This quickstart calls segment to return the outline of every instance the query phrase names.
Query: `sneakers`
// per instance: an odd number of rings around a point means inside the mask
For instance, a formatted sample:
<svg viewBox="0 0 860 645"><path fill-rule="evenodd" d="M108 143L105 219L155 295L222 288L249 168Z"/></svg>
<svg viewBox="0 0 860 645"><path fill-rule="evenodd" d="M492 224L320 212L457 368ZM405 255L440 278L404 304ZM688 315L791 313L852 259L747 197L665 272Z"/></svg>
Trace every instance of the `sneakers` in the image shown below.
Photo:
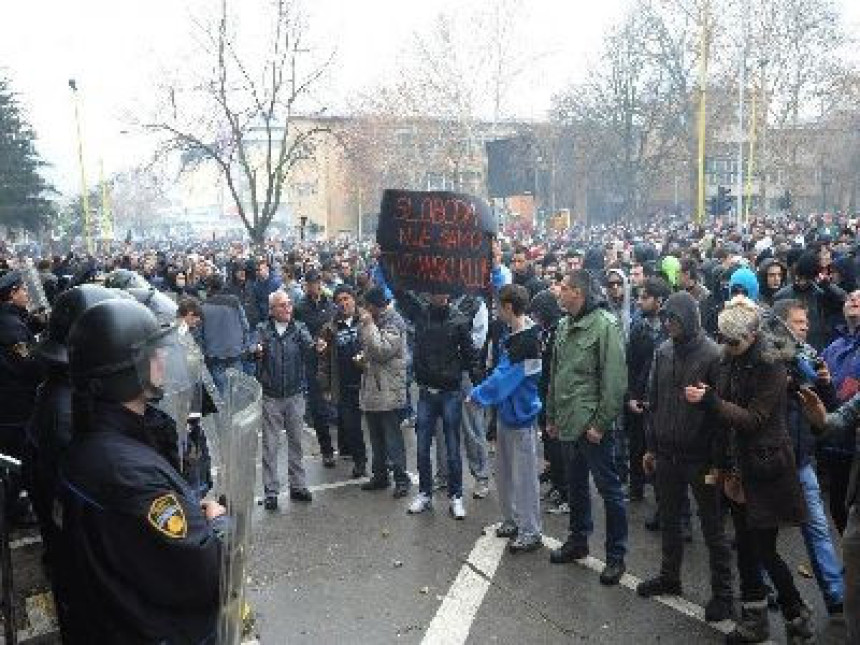
<svg viewBox="0 0 860 645"><path fill-rule="evenodd" d="M312 501L312 496L310 492L307 488L301 487L303 488L291 488L289 492L289 496L291 500L296 501L308 503Z"/></svg>
<svg viewBox="0 0 860 645"><path fill-rule="evenodd" d="M513 554L529 552L537 550L542 547L542 540L540 535L532 535L530 536L520 536L510 542L507 546L508 551Z"/></svg>
<svg viewBox="0 0 860 645"><path fill-rule="evenodd" d="M587 545L578 545L568 540L561 547L550 552L550 562L556 564L567 563L582 559L588 556L589 552Z"/></svg>
<svg viewBox="0 0 860 645"><path fill-rule="evenodd" d="M626 571L626 567L623 561L608 562L602 572L599 579L601 584L608 586L613 586L618 584L621 578Z"/></svg>
<svg viewBox="0 0 860 645"><path fill-rule="evenodd" d="M432 509L432 499L429 495L419 492L410 504L407 510L408 514L419 514L431 509Z"/></svg>
<svg viewBox="0 0 860 645"><path fill-rule="evenodd" d="M636 589L638 595L645 598L661 595L669 595L680 596L682 592L680 582L668 580L662 576L659 575L650 579L640 582Z"/></svg>
<svg viewBox="0 0 860 645"><path fill-rule="evenodd" d="M516 525L513 521L505 521L496 529L495 533L496 537L503 538L512 538L516 537L518 533L518 529Z"/></svg>
<svg viewBox="0 0 860 645"><path fill-rule="evenodd" d="M411 484L408 480L404 482L399 482L395 484L395 488L393 494L393 498L402 498L407 496L409 491L411 487Z"/></svg>
<svg viewBox="0 0 860 645"><path fill-rule="evenodd" d="M707 622L719 622L730 619L734 616L732 599L723 597L712 597L707 604L705 608L705 618Z"/></svg>
<svg viewBox="0 0 860 645"><path fill-rule="evenodd" d="M369 491L382 490L389 488L390 484L389 479L373 476L370 480L361 485L361 489L365 491Z"/></svg>
<svg viewBox="0 0 860 645"><path fill-rule="evenodd" d="M473 498L478 499L483 499L487 497L489 493L489 488L487 480L478 480L473 491Z"/></svg>
<svg viewBox="0 0 860 645"><path fill-rule="evenodd" d="M274 511L278 510L278 499L276 495L266 495L264 502L264 506L265 510L270 511Z"/></svg>
<svg viewBox="0 0 860 645"><path fill-rule="evenodd" d="M451 497L450 501L449 510L454 519L461 520L465 518L466 514L465 508L463 502L462 496Z"/></svg>

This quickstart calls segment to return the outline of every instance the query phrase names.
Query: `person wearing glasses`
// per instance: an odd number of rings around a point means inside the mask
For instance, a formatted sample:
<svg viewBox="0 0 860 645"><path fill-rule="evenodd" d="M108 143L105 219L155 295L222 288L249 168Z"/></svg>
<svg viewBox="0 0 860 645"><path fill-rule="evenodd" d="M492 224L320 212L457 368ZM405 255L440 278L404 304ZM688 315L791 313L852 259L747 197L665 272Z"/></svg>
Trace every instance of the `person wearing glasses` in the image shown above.
<svg viewBox="0 0 860 645"><path fill-rule="evenodd" d="M689 404L703 407L706 414L718 422L723 443L720 471L709 473L709 481L721 484L728 499L735 530L741 597L741 616L728 640L734 643L765 642L769 637L767 587L762 574L763 567L776 588L790 643L814 642L812 613L801 597L790 569L777 551L777 538L780 526L801 526L808 518L787 426L787 370L777 352L762 334L761 310L751 299L738 295L730 300L719 315L718 328L724 351L718 367L714 386L701 382L684 387L684 397Z"/></svg>

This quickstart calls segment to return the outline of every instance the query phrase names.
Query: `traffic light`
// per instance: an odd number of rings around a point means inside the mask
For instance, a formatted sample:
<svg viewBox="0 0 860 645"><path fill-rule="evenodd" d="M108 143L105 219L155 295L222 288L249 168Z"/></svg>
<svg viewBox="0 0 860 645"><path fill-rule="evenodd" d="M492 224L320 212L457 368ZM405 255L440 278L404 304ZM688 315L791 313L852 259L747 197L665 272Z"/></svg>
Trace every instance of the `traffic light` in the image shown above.
<svg viewBox="0 0 860 645"><path fill-rule="evenodd" d="M707 211L709 216L715 217L719 214L717 208L717 197L710 197L707 201Z"/></svg>
<svg viewBox="0 0 860 645"><path fill-rule="evenodd" d="M731 211L732 207L732 202L731 189L719 185L718 189L718 193L716 198L717 202L716 206L718 214L723 214Z"/></svg>

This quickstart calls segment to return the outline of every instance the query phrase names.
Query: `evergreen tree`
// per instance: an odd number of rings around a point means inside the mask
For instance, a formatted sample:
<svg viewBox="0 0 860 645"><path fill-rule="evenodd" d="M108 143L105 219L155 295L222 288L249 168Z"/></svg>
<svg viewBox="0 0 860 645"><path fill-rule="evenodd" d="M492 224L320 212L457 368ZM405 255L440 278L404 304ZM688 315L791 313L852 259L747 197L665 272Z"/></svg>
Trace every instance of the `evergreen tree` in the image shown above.
<svg viewBox="0 0 860 645"><path fill-rule="evenodd" d="M35 133L25 118L8 79L0 76L0 226L11 228L21 228L36 231L48 223L54 212L49 196L56 192L40 174L40 169L46 165L35 149Z"/></svg>

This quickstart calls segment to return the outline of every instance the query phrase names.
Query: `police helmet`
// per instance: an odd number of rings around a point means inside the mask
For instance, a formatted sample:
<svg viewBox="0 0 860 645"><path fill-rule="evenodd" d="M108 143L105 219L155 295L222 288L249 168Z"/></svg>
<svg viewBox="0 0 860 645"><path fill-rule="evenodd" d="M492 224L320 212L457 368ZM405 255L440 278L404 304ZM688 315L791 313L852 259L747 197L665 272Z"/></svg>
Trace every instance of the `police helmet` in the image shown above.
<svg viewBox="0 0 860 645"><path fill-rule="evenodd" d="M36 348L36 356L50 363L68 364L68 357L67 340L71 328L75 321L90 307L105 300L119 298L131 299L132 296L121 290L107 288L100 285L90 284L85 284L70 289L59 294L54 302L48 326L47 337Z"/></svg>
<svg viewBox="0 0 860 645"><path fill-rule="evenodd" d="M141 275L133 271L126 269L116 269L107 275L104 281L104 286L112 288L124 289L128 289L133 287L147 289L150 285Z"/></svg>
<svg viewBox="0 0 860 645"><path fill-rule="evenodd" d="M70 375L73 387L78 392L98 399L121 403L133 400L148 388L149 361L157 344L173 328L164 328L160 326L154 314L138 302L122 299L114 299L101 302L87 309L72 326L69 336L68 344Z"/></svg>
<svg viewBox="0 0 860 645"><path fill-rule="evenodd" d="M136 300L148 308L156 317L160 326L165 327L174 324L178 305L170 297L150 286L146 288L139 288L135 287L126 289Z"/></svg>

